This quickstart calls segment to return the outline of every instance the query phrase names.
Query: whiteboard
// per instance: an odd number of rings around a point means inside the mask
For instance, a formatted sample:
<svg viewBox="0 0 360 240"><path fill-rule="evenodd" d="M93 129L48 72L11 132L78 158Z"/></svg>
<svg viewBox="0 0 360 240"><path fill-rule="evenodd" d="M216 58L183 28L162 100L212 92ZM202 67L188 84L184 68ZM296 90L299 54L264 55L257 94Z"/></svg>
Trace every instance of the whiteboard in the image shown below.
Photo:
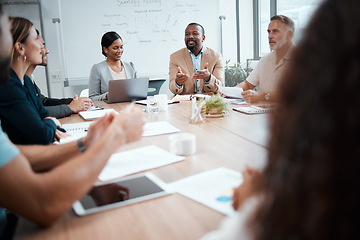
<svg viewBox="0 0 360 240"><path fill-rule="evenodd" d="M92 65L105 59L101 52L101 36L108 31L116 31L122 37L124 44L124 52L121 60L134 62L139 76L158 77L167 77L168 71L170 54L181 48L185 47L184 38L184 32L187 25L191 22L199 22L205 29L205 45L218 51L220 47L219 12L219 0L213 0L100 0L75 0L60 0L60 8L61 28L63 39L65 73L67 81L88 78Z"/></svg>

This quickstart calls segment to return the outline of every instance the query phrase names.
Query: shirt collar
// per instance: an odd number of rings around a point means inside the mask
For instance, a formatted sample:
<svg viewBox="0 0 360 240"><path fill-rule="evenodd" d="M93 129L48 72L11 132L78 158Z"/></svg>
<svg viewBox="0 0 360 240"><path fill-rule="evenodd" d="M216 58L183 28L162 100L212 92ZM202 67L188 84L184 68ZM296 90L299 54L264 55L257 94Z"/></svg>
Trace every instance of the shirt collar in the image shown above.
<svg viewBox="0 0 360 240"><path fill-rule="evenodd" d="M198 55L199 56L195 56L194 52L193 54L192 51L188 49L188 50L191 56L192 55L196 57L201 56L203 53L203 48L202 48Z"/></svg>
<svg viewBox="0 0 360 240"><path fill-rule="evenodd" d="M294 45L292 44L283 58L287 60L291 59L292 57L292 52L294 49Z"/></svg>

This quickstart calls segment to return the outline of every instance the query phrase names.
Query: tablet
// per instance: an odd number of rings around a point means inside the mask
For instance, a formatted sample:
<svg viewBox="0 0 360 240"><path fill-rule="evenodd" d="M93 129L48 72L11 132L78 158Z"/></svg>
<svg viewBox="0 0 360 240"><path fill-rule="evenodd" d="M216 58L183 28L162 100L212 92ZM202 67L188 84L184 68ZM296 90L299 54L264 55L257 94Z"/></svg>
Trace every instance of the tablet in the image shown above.
<svg viewBox="0 0 360 240"><path fill-rule="evenodd" d="M171 192L166 189L166 184L154 175L150 173L126 177L117 181L95 184L88 194L87 194L81 199L73 204L74 211L77 215L81 216L115 208L163 196L167 195Z"/></svg>

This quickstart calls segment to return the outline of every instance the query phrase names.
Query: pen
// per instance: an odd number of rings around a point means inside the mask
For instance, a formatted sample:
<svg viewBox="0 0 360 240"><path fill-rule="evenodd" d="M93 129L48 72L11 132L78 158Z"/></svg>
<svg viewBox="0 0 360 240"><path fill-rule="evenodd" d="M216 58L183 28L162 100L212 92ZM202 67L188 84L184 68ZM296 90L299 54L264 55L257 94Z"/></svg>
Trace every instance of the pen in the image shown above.
<svg viewBox="0 0 360 240"><path fill-rule="evenodd" d="M125 108L125 112L128 112L126 113L131 112L132 109L135 103L135 101L133 101Z"/></svg>
<svg viewBox="0 0 360 240"><path fill-rule="evenodd" d="M66 130L65 129L58 126L57 125L57 129L61 131L62 132L66 133Z"/></svg>

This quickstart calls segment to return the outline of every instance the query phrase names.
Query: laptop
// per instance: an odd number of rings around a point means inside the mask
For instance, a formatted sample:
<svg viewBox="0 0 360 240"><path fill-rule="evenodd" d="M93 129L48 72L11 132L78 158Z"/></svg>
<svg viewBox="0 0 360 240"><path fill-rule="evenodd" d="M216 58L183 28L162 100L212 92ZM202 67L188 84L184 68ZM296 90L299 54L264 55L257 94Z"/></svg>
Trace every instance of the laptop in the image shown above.
<svg viewBox="0 0 360 240"><path fill-rule="evenodd" d="M109 81L108 99L104 102L111 103L130 102L130 101L142 99L146 99L147 95L149 82L149 78L138 78L134 79L130 79L112 80Z"/></svg>

